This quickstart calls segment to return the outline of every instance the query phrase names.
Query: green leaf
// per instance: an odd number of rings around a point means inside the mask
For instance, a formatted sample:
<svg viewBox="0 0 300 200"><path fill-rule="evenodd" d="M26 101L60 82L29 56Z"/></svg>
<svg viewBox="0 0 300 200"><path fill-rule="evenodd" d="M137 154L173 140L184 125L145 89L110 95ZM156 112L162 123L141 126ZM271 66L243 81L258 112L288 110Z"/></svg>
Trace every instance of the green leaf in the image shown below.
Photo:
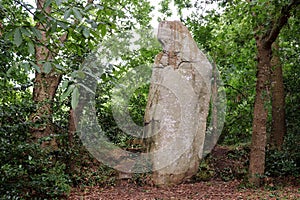
<svg viewBox="0 0 300 200"><path fill-rule="evenodd" d="M62 101L72 93L70 92L73 92L75 86L73 85L69 85L68 89L64 92L60 98L61 102ZM70 83L68 82L67 82L68 84Z"/></svg>
<svg viewBox="0 0 300 200"><path fill-rule="evenodd" d="M106 36L107 30L106 26L102 26L101 29L101 34L104 38L105 34Z"/></svg>
<svg viewBox="0 0 300 200"><path fill-rule="evenodd" d="M35 62L30 61L30 63L38 73L41 73L41 70L39 66L34 63Z"/></svg>
<svg viewBox="0 0 300 200"><path fill-rule="evenodd" d="M71 105L74 110L77 106L79 102L79 89L76 87L75 87L72 93Z"/></svg>
<svg viewBox="0 0 300 200"><path fill-rule="evenodd" d="M60 70L65 70L64 67L59 64L55 64L55 67Z"/></svg>
<svg viewBox="0 0 300 200"><path fill-rule="evenodd" d="M80 21L82 20L82 16L80 12L77 8L74 8L72 9L75 17Z"/></svg>
<svg viewBox="0 0 300 200"><path fill-rule="evenodd" d="M43 66L43 69L44 73L48 74L52 69L52 66L50 62L45 62Z"/></svg>
<svg viewBox="0 0 300 200"><path fill-rule="evenodd" d="M84 37L87 38L90 36L90 32L88 28L86 27L84 27L83 32Z"/></svg>
<svg viewBox="0 0 300 200"><path fill-rule="evenodd" d="M42 35L40 31L34 27L31 28L31 29L34 35L37 39L41 39L42 37Z"/></svg>
<svg viewBox="0 0 300 200"><path fill-rule="evenodd" d="M50 6L50 5L52 1L53 0L47 0L44 5L43 7L44 9Z"/></svg>
<svg viewBox="0 0 300 200"><path fill-rule="evenodd" d="M20 29L22 34L27 36L30 37L31 37L31 33L25 28L22 28Z"/></svg>
<svg viewBox="0 0 300 200"><path fill-rule="evenodd" d="M22 37L21 33L20 28L16 28L14 32L14 44L18 47L21 45L23 40Z"/></svg>
<svg viewBox="0 0 300 200"><path fill-rule="evenodd" d="M69 18L71 14L72 10L70 9L66 10L66 12L64 14L64 18L65 20Z"/></svg>
<svg viewBox="0 0 300 200"><path fill-rule="evenodd" d="M23 63L22 66L22 68L26 71L24 72L29 72L30 71L30 67L29 63L25 62L27 63Z"/></svg>
<svg viewBox="0 0 300 200"><path fill-rule="evenodd" d="M68 80L64 80L62 84L62 88L63 90L66 89L69 84L70 81Z"/></svg>
<svg viewBox="0 0 300 200"><path fill-rule="evenodd" d="M71 74L72 79L78 78L77 77L77 71L73 71Z"/></svg>
<svg viewBox="0 0 300 200"><path fill-rule="evenodd" d="M11 66L7 71L6 73L9 77L13 71L14 70L17 68L15 66Z"/></svg>
<svg viewBox="0 0 300 200"><path fill-rule="evenodd" d="M35 54L35 49L34 45L32 41L29 41L28 44L28 53L31 54Z"/></svg>
<svg viewBox="0 0 300 200"><path fill-rule="evenodd" d="M81 79L84 79L85 77L85 73L82 71L77 71L77 77Z"/></svg>
<svg viewBox="0 0 300 200"><path fill-rule="evenodd" d="M58 22L58 24L61 28L66 29L68 29L68 23L64 22Z"/></svg>
<svg viewBox="0 0 300 200"><path fill-rule="evenodd" d="M98 40L100 36L98 31L93 31L95 30L91 29L90 32L93 37L91 38L93 41L97 41Z"/></svg>
<svg viewBox="0 0 300 200"><path fill-rule="evenodd" d="M51 31L52 33L56 32L57 28L57 24L58 23L55 22L51 23Z"/></svg>
<svg viewBox="0 0 300 200"><path fill-rule="evenodd" d="M89 48L92 49L94 48L94 45L89 39L88 44Z"/></svg>
<svg viewBox="0 0 300 200"><path fill-rule="evenodd" d="M88 4L90 5L87 5L84 9L85 12L89 10L95 6L92 4Z"/></svg>
<svg viewBox="0 0 300 200"><path fill-rule="evenodd" d="M116 29L117 25L116 27L116 24L111 24L111 28L110 26L111 29Z"/></svg>
<svg viewBox="0 0 300 200"><path fill-rule="evenodd" d="M42 22L45 21L46 17L45 15L41 10L37 10L35 13L34 18L35 22L36 21Z"/></svg>

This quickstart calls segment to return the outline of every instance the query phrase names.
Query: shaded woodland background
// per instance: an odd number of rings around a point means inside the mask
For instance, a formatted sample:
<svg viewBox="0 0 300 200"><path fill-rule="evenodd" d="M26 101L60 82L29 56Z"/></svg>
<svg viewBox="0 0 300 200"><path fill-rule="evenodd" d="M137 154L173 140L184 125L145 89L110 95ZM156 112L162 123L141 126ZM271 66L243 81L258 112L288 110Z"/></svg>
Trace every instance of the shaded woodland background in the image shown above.
<svg viewBox="0 0 300 200"><path fill-rule="evenodd" d="M102 41L126 30L146 28L150 26L152 6L146 1L116 1L38 0L34 7L21 0L0 0L0 44L1 48L0 65L0 149L0 193L2 199L11 199L39 197L44 198L63 198L69 195L71 188L90 186L104 186L118 184L118 174L115 170L103 165L89 155L76 134L73 111L78 101L79 95L76 77L80 77L82 62ZM188 0L175 0L175 4L184 24L188 27L199 46L217 66L226 89L227 109L225 125L215 150L203 160L193 181L198 182L219 178L224 181L241 180L245 186L258 186L274 179L291 177L292 181L299 179L300 171L300 81L299 77L300 71L300 38L299 34L300 12L300 0L266 0L248 1L230 0L189 2ZM162 49L158 48L144 48L121 55L123 63L118 65L110 65L105 71L97 88L96 99L96 106L99 122L112 142L125 149L144 149L143 143L139 140L123 133L115 123L112 113L112 89L128 71L139 65L153 63L154 57ZM137 124L142 125L149 84L144 84L131 96L129 110L132 118ZM138 185L148 184L150 174L134 174L130 181ZM161 20L171 14L168 0L160 2ZM213 3L217 5L216 10L205 11L205 6ZM182 15L188 9L194 9L193 13L187 16Z"/></svg>

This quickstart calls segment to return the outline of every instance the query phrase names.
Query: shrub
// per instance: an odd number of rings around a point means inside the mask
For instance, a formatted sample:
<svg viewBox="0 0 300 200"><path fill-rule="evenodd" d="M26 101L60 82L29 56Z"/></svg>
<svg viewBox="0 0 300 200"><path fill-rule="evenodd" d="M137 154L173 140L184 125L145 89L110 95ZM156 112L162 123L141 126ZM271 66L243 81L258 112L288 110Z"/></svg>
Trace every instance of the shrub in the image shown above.
<svg viewBox="0 0 300 200"><path fill-rule="evenodd" d="M66 195L70 189L70 182L68 176L65 172L65 164L57 159L59 152L48 151L46 148L41 148L39 143L30 142L30 137L29 130L30 124L28 120L30 113L33 111L34 107L29 95L21 93L15 94L15 97L12 91L10 98L4 99L5 98L0 99L0 152L0 199L23 199L35 197L56 199Z"/></svg>

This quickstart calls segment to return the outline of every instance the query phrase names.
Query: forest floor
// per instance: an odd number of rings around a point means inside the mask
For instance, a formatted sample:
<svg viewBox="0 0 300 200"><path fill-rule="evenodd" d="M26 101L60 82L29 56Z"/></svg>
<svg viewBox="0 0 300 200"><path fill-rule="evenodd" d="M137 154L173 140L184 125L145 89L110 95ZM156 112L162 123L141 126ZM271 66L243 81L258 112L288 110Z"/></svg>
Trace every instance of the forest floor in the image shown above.
<svg viewBox="0 0 300 200"><path fill-rule="evenodd" d="M262 187L256 188L250 187L244 182L242 177L247 173L243 170L247 168L249 150L242 149L238 148L234 149L225 147L217 146L211 153L210 159L205 159L200 168L200 173L197 174L198 179L185 183L176 186L163 188L152 186L148 184L135 182L131 180L125 181L126 180L120 181L115 185L105 186L87 187L73 188L68 199L71 200L108 200L112 199L121 200L182 200L188 199L209 200L244 200L248 199L263 200L285 200L300 200L300 181L296 178L267 179ZM228 178L228 181L223 180Z"/></svg>
<svg viewBox="0 0 300 200"><path fill-rule="evenodd" d="M116 186L106 187L102 188L98 187L87 187L83 189L74 189L69 197L70 200L95 200L99 199L107 200L105 199L128 200L163 200L167 199L178 200L192 199L215 200L236 200L257 199L278 200L276 199L285 200L283 199L292 200L300 200L300 191L299 187L291 185L278 188L274 188L274 186L266 186L259 188L240 188L241 183L238 181L231 181L227 182L221 181L209 181L207 182L188 183L166 188L160 188L148 186L138 186L134 184L124 184Z"/></svg>

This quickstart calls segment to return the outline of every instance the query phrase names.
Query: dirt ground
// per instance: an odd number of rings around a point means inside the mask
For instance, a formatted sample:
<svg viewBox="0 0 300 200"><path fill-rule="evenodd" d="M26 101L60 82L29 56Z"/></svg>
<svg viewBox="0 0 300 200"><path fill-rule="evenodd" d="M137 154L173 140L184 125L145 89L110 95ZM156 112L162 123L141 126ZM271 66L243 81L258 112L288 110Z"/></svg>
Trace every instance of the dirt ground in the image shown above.
<svg viewBox="0 0 300 200"><path fill-rule="evenodd" d="M275 189L273 185L269 185L259 188L241 188L241 181L235 181L226 182L222 181L210 181L206 182L189 183L167 188L160 188L148 186L140 186L130 183L122 184L117 186L101 188L99 187L88 187L81 189L75 189L74 188L68 200L90 200L88 199L95 200L107 200L111 199L122 200L165 200L169 199L176 200L194 199L217 200L236 200L257 199L278 200L276 199L299 200L300 198L300 186L291 186L280 187Z"/></svg>
<svg viewBox="0 0 300 200"><path fill-rule="evenodd" d="M245 174L245 169L248 168L249 150L235 149L226 147L216 146L211 153L211 158L200 167L200 173L197 174L198 179L193 181L193 182L181 184L173 187L161 188L144 184L137 184L132 181L124 181L120 182L114 186L89 187L73 188L68 199L71 200L108 200L112 199L119 200L184 200L188 199L207 200L246 200L250 199L261 200L300 200L300 182L297 178L291 177L284 177L278 180L272 179L265 180L265 185L259 188L244 187L247 185L242 181ZM234 177L239 179L230 179ZM207 174L209 175L205 181Z"/></svg>

